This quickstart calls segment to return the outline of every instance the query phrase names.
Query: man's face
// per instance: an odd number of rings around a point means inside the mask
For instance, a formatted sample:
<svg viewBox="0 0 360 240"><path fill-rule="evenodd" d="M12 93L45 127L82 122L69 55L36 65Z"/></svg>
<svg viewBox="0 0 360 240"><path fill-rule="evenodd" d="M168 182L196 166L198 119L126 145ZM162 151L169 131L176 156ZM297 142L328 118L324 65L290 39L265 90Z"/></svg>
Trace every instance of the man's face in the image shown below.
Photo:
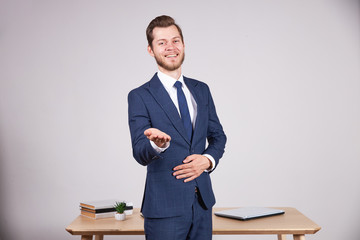
<svg viewBox="0 0 360 240"><path fill-rule="evenodd" d="M177 26L170 26L165 28L155 27L153 30L153 35L154 39L152 43L152 48L148 45L148 51L150 55L154 57L160 69L168 71L174 71L180 68L184 60L184 45L182 41L181 37L176 27Z"/></svg>

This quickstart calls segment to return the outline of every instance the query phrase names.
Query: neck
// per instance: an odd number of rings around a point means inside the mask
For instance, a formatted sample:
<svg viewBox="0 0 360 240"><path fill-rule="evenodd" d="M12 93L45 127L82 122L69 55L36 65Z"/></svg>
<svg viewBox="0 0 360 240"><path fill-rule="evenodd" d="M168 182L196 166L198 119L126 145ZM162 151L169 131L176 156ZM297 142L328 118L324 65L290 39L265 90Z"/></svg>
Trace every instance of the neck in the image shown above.
<svg viewBox="0 0 360 240"><path fill-rule="evenodd" d="M159 66L158 65L158 69L163 73L177 80L180 78L181 74L181 67L178 68L178 69L171 71L169 71Z"/></svg>

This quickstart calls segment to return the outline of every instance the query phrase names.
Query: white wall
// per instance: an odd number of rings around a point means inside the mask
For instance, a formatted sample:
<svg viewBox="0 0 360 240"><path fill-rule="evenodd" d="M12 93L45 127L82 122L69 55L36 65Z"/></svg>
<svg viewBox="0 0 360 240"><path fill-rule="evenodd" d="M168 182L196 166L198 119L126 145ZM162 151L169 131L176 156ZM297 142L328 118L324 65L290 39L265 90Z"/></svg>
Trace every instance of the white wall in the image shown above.
<svg viewBox="0 0 360 240"><path fill-rule="evenodd" d="M40 239L81 239L67 233L64 228L79 214L78 205L80 200L101 199L118 197L133 201L137 208L141 203L146 169L133 161L127 122L127 92L151 78L156 70L155 62L146 52L145 28L151 19L161 14L172 15L183 28L186 46L185 75L207 82L211 88L220 117L228 137L226 152L219 166L212 176L218 206L293 206L323 227L315 236L306 236L311 240L340 239L355 240L359 238L360 206L360 160L360 19L359 2L354 0L196 1L58 1L26 1L0 0L0 238L4 240ZM214 236L216 240L236 239L229 236ZM144 239L141 235L128 239Z"/></svg>

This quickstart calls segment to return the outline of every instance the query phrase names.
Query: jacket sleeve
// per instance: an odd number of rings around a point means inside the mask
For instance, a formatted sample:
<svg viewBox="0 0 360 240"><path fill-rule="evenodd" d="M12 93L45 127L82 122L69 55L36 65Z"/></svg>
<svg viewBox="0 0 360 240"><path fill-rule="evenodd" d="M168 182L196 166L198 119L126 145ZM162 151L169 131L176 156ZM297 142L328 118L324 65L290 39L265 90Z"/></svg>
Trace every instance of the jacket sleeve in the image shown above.
<svg viewBox="0 0 360 240"><path fill-rule="evenodd" d="M142 98L136 89L130 92L128 96L128 118L131 137L132 147L133 151L133 155L137 162L145 166L157 159L162 158L160 154L151 146L150 142L144 134L145 130L152 127L150 118L145 104Z"/></svg>
<svg viewBox="0 0 360 240"><path fill-rule="evenodd" d="M209 88L207 86L209 95L208 96L209 118L207 133L208 146L206 149L203 154L207 154L211 155L214 159L216 163L215 168L217 167L220 159L223 156L226 142L227 140L226 136L224 132L221 124L217 115L216 110L213 99L210 92Z"/></svg>

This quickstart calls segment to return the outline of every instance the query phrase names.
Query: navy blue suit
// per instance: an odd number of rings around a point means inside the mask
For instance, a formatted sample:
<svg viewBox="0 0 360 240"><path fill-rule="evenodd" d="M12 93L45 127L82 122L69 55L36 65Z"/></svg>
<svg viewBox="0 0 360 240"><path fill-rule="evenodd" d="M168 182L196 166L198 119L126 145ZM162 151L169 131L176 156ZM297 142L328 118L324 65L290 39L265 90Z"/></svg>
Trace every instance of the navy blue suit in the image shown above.
<svg viewBox="0 0 360 240"><path fill-rule="evenodd" d="M205 209L211 209L215 203L215 199L212 188L210 177L208 172L203 172L199 177L192 181L184 183L183 179L176 179L173 175L173 167L183 164L183 160L188 156L194 154L209 154L214 158L217 166L224 152L226 138L221 125L217 116L213 100L209 88L205 83L192 79L184 77L184 81L195 100L197 104L197 116L192 141L189 141L177 109L156 74L151 80L143 85L131 91L128 96L129 112L129 124L131 135L133 155L137 162L147 167L147 174L143 201L141 211L146 218L162 218L180 216L188 209L190 209L194 201L194 190L196 185L203 201ZM153 148L144 133L147 128L156 128L171 136L170 146L165 152L157 153Z"/></svg>

